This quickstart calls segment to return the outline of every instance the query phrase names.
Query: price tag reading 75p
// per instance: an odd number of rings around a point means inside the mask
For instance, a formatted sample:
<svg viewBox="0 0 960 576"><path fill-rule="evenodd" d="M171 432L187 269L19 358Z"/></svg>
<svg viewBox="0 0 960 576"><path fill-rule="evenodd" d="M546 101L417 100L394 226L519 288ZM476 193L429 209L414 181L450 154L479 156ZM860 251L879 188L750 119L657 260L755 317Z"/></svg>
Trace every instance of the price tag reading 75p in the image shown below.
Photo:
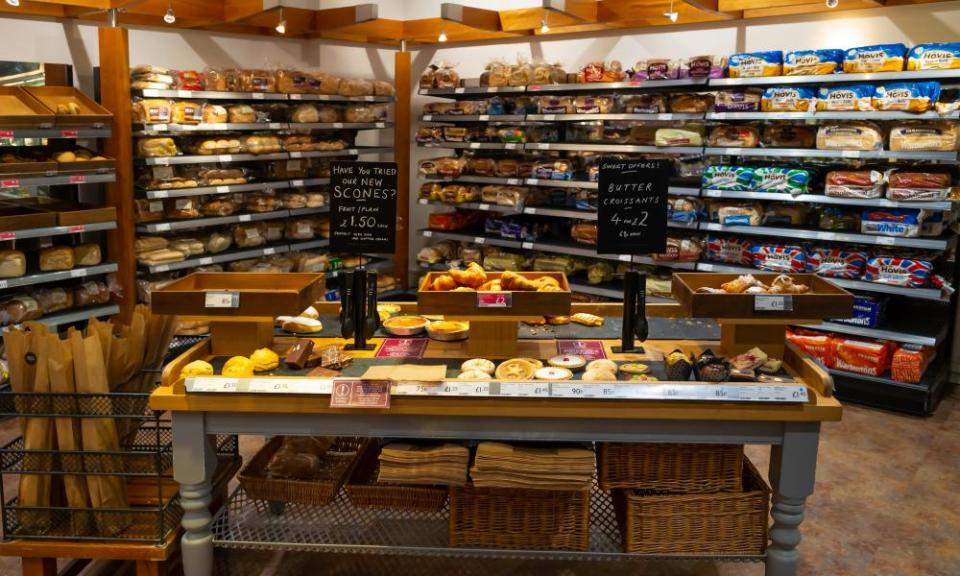
<svg viewBox="0 0 960 576"><path fill-rule="evenodd" d="M512 292L477 292L477 308L512 308Z"/></svg>

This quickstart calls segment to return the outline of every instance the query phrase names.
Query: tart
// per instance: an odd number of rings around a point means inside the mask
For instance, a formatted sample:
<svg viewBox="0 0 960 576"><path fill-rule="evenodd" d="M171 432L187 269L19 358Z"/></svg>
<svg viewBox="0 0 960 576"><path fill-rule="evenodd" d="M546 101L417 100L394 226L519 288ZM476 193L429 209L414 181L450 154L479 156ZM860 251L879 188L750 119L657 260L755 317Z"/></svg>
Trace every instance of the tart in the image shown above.
<svg viewBox="0 0 960 576"><path fill-rule="evenodd" d="M491 375L485 372L478 370L466 370L462 372L457 376L457 380L487 380L491 378Z"/></svg>
<svg viewBox="0 0 960 576"><path fill-rule="evenodd" d="M462 372L477 371L482 372L488 375L493 374L496 368L495 364L489 360L481 358L477 358L464 361L461 367Z"/></svg>
<svg viewBox="0 0 960 576"><path fill-rule="evenodd" d="M426 329L429 336L434 339L444 341L453 341L466 339L469 335L469 322L443 320L431 322L426 325Z"/></svg>
<svg viewBox="0 0 960 576"><path fill-rule="evenodd" d="M584 367L586 361L583 357L572 355L559 355L553 357L548 360L548 364L553 367L564 368L570 370L576 370Z"/></svg>
<svg viewBox="0 0 960 576"><path fill-rule="evenodd" d="M524 359L519 358L515 358L504 361L496 368L495 375L497 379L506 381L527 380L532 378L536 369L533 364Z"/></svg>
<svg viewBox="0 0 960 576"><path fill-rule="evenodd" d="M573 378L573 374L569 369L551 366L537 369L534 374L534 377L539 380L558 381L569 380Z"/></svg>
<svg viewBox="0 0 960 576"><path fill-rule="evenodd" d="M383 327L385 331L393 335L400 336L408 336L422 333L426 328L428 321L420 316L396 316L386 319L383 323Z"/></svg>
<svg viewBox="0 0 960 576"><path fill-rule="evenodd" d="M627 363L620 365L620 371L625 373L635 375L648 373L650 369L648 365L640 363L633 362L631 363Z"/></svg>
<svg viewBox="0 0 960 576"><path fill-rule="evenodd" d="M631 381L642 382L654 382L658 381L658 378L654 376L643 374L633 374L627 379Z"/></svg>
<svg viewBox="0 0 960 576"><path fill-rule="evenodd" d="M534 367L538 369L543 367L544 365L542 361L538 359L526 357L521 359L525 360L533 365L534 365Z"/></svg>
<svg viewBox="0 0 960 576"><path fill-rule="evenodd" d="M595 370L602 370L615 374L619 371L618 365L614 361L607 359L599 359L589 362L586 366L586 371Z"/></svg>

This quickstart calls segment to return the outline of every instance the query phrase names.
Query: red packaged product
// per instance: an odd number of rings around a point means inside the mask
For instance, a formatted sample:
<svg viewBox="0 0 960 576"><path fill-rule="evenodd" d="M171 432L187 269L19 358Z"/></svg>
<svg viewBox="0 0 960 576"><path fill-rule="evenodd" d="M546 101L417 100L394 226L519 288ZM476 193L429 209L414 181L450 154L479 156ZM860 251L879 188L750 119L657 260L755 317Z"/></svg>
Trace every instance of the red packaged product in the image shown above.
<svg viewBox="0 0 960 576"><path fill-rule="evenodd" d="M181 90L203 90L203 82L204 77L202 73L198 71L185 70L185 71L177 71L177 88Z"/></svg>
<svg viewBox="0 0 960 576"><path fill-rule="evenodd" d="M833 356L834 350L831 336L823 333L801 330L792 330L788 329L786 335L788 341L823 364L828 367L833 367L834 363Z"/></svg>
<svg viewBox="0 0 960 576"><path fill-rule="evenodd" d="M914 188L937 189L949 188L951 184L951 178L949 174L943 173L915 172L895 172L889 178L889 184L891 188Z"/></svg>
<svg viewBox="0 0 960 576"><path fill-rule="evenodd" d="M438 213L431 213L428 218L428 224L429 228L437 230L460 230L466 226L467 220L463 212Z"/></svg>
<svg viewBox="0 0 960 576"><path fill-rule="evenodd" d="M905 345L897 350L893 355L891 363L891 378L897 381L916 384L920 382L926 369L935 357L936 352L935 347L910 345Z"/></svg>
<svg viewBox="0 0 960 576"><path fill-rule="evenodd" d="M886 342L871 342L838 337L833 339L833 352L834 368L851 372L872 376L880 376L890 368L891 352L897 345Z"/></svg>

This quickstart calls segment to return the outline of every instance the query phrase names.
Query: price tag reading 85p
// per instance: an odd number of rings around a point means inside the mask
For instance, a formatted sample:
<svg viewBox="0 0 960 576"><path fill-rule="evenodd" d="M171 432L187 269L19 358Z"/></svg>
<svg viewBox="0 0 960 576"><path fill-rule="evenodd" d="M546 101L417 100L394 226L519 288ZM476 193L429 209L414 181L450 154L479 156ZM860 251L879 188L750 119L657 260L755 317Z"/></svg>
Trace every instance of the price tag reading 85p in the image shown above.
<svg viewBox="0 0 960 576"><path fill-rule="evenodd" d="M792 295L758 295L754 295L754 310L766 312L789 312L793 311L792 299Z"/></svg>
<svg viewBox="0 0 960 576"><path fill-rule="evenodd" d="M512 308L512 292L477 292L477 308Z"/></svg>
<svg viewBox="0 0 960 576"><path fill-rule="evenodd" d="M239 292L217 291L205 292L205 308L239 308Z"/></svg>

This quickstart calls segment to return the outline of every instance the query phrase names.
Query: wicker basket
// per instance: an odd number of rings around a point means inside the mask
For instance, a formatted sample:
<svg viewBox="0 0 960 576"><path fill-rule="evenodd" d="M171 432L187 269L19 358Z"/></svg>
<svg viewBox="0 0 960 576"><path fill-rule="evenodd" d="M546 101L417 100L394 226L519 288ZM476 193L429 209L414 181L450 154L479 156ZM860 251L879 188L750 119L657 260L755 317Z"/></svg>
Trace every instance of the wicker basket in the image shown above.
<svg viewBox="0 0 960 576"><path fill-rule="evenodd" d="M633 489L682 494L689 493L739 492L742 488L742 474L744 455L743 445L679 444L606 443L601 443L599 453L599 484L602 489Z"/></svg>
<svg viewBox="0 0 960 576"><path fill-rule="evenodd" d="M275 479L267 477L266 468L272 457L283 444L283 436L273 438L263 446L244 468L238 476L239 483L250 498L278 502L294 502L311 505L323 505L332 501L356 465L360 455L369 442L367 439L349 438L338 438L326 453L320 459L320 471L316 479L310 480Z"/></svg>
<svg viewBox="0 0 960 576"><path fill-rule="evenodd" d="M379 465L379 451L371 445L361 457L345 488L353 505L365 508L433 512L441 511L447 499L448 489L442 487L377 483Z"/></svg>
<svg viewBox="0 0 960 576"><path fill-rule="evenodd" d="M589 545L590 490L570 491L480 488L468 485L450 488L449 542L452 547L491 547L507 549L557 550L586 551Z"/></svg>
<svg viewBox="0 0 960 576"><path fill-rule="evenodd" d="M769 516L770 489L751 462L746 458L743 465L744 491L737 493L695 494L662 494L634 491L613 491L613 498L624 551L630 553L663 554L759 555L764 553L766 547Z"/></svg>

